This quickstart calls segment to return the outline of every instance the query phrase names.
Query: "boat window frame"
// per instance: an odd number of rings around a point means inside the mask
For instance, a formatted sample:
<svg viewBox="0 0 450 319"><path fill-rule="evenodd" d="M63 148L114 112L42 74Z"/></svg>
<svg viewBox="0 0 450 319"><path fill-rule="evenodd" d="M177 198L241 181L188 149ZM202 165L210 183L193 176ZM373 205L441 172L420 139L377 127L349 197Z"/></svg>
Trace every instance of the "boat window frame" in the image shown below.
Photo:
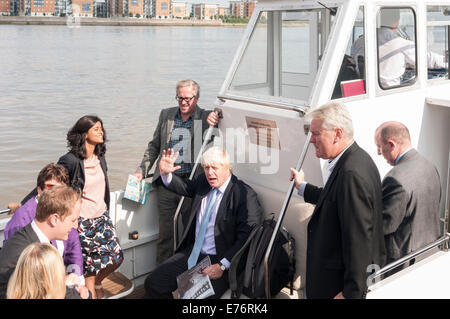
<svg viewBox="0 0 450 319"><path fill-rule="evenodd" d="M238 91L230 90L232 82L244 55L256 25L260 17L263 12L276 11L282 12L285 11L293 11L313 9L323 9L336 8L336 12L334 22L330 27L329 35L330 37L337 23L345 5L346 0L335 0L331 2L326 2L326 7L322 4L316 1L305 1L299 4L280 5L266 4L262 3L257 5L249 22L249 26L241 41L225 80L217 97L219 101L223 102L227 100L231 100L256 104L278 108L299 111L303 113L310 108L312 96L315 90L315 83L313 86L307 100L300 100L278 96L260 95L256 94L253 96L239 94ZM322 61L318 61L316 80L321 70ZM328 37L326 44L323 48L323 53L327 52L327 48L329 45Z"/></svg>
<svg viewBox="0 0 450 319"><path fill-rule="evenodd" d="M427 47L426 52L427 56L430 51L428 47L429 43L428 34L428 27L438 27L442 26L447 28L446 46L447 55L446 60L447 58L447 75L443 77L433 78L432 79L428 78L428 71L429 73L428 63L426 68L427 72L427 84L430 85L442 83L446 81L450 80L450 22L450 18L448 21L444 20L429 20L428 16L428 12L429 7L441 6L441 4L428 3L426 6L426 15L425 13L426 19L426 45ZM448 7L450 10L450 4L446 5L442 5L444 7Z"/></svg>
<svg viewBox="0 0 450 319"><path fill-rule="evenodd" d="M343 96L332 99L333 91L330 91L329 98L330 101L350 101L363 99L368 98L368 90L369 86L368 85L369 78L367 75L368 71L367 54L367 30L368 26L367 15L367 5L364 3L358 5L358 12L362 9L363 21L362 25L364 32L363 31L364 39L364 76L362 79L364 82L365 93L349 96ZM353 39L355 23L358 17L358 13L357 13L354 19L352 31L349 35L349 40L348 38L347 43L352 39ZM339 75L339 71L334 82L336 85ZM344 56L346 55L346 52L343 53L341 65L342 66ZM356 40L352 42L352 44L356 42ZM355 61L356 65L359 61Z"/></svg>
<svg viewBox="0 0 450 319"><path fill-rule="evenodd" d="M379 6L375 15L376 23L375 21L376 37L376 59L377 75L377 79L378 89L382 92L388 92L394 89L404 88L406 87L411 88L415 86L418 82L419 75L418 54L417 41L418 43L417 32L417 15L415 7L411 6ZM412 81L397 85L387 87L383 87L380 82L380 69L379 56L378 33L377 31L378 27L377 22L378 16L383 9L409 9L413 13L414 21L414 36L415 42L414 40L415 48L415 71L416 73L414 78Z"/></svg>

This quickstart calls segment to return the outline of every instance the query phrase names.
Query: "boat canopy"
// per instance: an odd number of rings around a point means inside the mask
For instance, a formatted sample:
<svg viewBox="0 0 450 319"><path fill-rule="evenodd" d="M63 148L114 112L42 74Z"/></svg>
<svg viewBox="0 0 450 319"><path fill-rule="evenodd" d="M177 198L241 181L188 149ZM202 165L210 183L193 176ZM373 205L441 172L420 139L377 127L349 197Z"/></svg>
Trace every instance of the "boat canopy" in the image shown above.
<svg viewBox="0 0 450 319"><path fill-rule="evenodd" d="M415 88L421 71L416 65L420 64L419 48L420 34L418 34L418 5L417 1L405 2L400 6L384 0L370 1L263 1L258 3L220 93L219 98L237 100L304 111L310 107L315 107L333 99L366 94L372 86L378 95L386 94L393 89L405 87ZM383 73L386 68L383 64L383 47L378 33L382 28L382 23L394 11L400 15L398 35L412 44L411 60L400 80L388 81ZM426 4L426 17L427 47L423 47L424 56L433 55L447 56L447 39L450 21L450 7L431 2ZM447 68L428 66L424 73L430 79L447 77ZM370 70L366 62L377 62ZM366 83L370 75L370 81L375 78L377 83ZM370 48L377 38L375 47Z"/></svg>
<svg viewBox="0 0 450 319"><path fill-rule="evenodd" d="M231 96L259 99L271 103L278 103L283 102L299 107L308 105L320 62L341 4L337 2L328 7L316 1L310 2L299 2L295 5L291 5L284 8L279 6L275 8L263 4L257 7L258 13L253 16L251 22L253 26L250 33L237 57L238 61L233 69L226 87L226 95Z"/></svg>

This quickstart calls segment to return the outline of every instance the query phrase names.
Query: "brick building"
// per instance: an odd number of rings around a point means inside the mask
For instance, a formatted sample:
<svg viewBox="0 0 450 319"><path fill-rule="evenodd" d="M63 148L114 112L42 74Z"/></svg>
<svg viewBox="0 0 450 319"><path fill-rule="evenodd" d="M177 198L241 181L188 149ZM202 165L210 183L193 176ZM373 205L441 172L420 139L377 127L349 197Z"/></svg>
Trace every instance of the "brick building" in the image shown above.
<svg viewBox="0 0 450 319"><path fill-rule="evenodd" d="M219 10L219 6L215 4L208 4L200 3L198 4L192 4L192 12L194 17L198 19L203 19L210 20L216 18L218 15Z"/></svg>
<svg viewBox="0 0 450 319"><path fill-rule="evenodd" d="M218 11L219 16L225 16L230 15L230 8L228 7L220 7L219 6Z"/></svg>
<svg viewBox="0 0 450 319"><path fill-rule="evenodd" d="M172 17L175 18L180 18L189 17L190 14L187 9L187 3L177 2L172 2Z"/></svg>
<svg viewBox="0 0 450 319"><path fill-rule="evenodd" d="M138 13L141 18L144 14L144 1L142 0L127 0L128 2L128 14L132 14L132 16L136 16Z"/></svg>
<svg viewBox="0 0 450 319"><path fill-rule="evenodd" d="M0 15L9 15L11 12L11 7L10 0L0 0Z"/></svg>
<svg viewBox="0 0 450 319"><path fill-rule="evenodd" d="M72 14L75 16L87 17L91 17L93 16L94 8L94 4L93 0L72 0Z"/></svg>
<svg viewBox="0 0 450 319"><path fill-rule="evenodd" d="M171 0L152 0L153 4L152 5L152 17L161 18L169 18L172 16L171 13L172 8L171 10L172 5Z"/></svg>
<svg viewBox="0 0 450 319"><path fill-rule="evenodd" d="M55 0L31 0L30 3L30 11L31 15L36 16L38 16L51 15L55 13Z"/></svg>
<svg viewBox="0 0 450 319"><path fill-rule="evenodd" d="M257 1L253 0L247 0L245 1L230 1L230 15L237 17L246 18L250 18L254 10Z"/></svg>

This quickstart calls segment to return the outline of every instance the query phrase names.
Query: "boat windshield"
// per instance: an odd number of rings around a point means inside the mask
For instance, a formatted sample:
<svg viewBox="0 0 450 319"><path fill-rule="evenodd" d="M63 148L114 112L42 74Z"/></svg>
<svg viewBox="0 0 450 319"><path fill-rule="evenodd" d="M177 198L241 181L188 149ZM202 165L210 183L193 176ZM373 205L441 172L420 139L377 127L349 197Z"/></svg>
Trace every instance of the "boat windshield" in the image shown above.
<svg viewBox="0 0 450 319"><path fill-rule="evenodd" d="M228 87L228 93L234 95L262 99L267 101L271 100L304 105L309 101L321 57L325 48L338 8L329 8L320 7L301 10L267 11L261 11Z"/></svg>

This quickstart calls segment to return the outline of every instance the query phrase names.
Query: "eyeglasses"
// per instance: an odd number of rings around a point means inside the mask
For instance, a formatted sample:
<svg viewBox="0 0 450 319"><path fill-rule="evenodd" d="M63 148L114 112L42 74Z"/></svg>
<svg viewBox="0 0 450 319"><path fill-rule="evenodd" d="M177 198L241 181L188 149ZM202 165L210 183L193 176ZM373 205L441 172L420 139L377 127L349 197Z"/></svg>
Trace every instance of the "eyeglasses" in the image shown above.
<svg viewBox="0 0 450 319"><path fill-rule="evenodd" d="M195 97L196 99L196 96L188 97L181 97L177 96L175 97L177 101L182 102L184 101L189 102L193 100Z"/></svg>

